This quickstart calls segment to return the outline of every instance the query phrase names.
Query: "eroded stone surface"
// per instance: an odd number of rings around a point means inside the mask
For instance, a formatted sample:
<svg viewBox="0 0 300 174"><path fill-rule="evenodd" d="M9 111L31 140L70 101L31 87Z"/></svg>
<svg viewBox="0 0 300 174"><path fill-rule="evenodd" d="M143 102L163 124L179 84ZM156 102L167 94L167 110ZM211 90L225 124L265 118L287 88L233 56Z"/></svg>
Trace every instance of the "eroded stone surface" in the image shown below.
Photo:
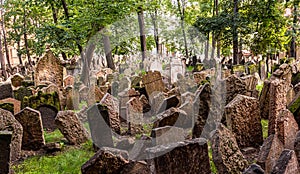
<svg viewBox="0 0 300 174"><path fill-rule="evenodd" d="M287 149L283 150L279 158L276 163L271 172L271 174L295 174L300 172L298 163L297 158L294 151L292 150Z"/></svg>

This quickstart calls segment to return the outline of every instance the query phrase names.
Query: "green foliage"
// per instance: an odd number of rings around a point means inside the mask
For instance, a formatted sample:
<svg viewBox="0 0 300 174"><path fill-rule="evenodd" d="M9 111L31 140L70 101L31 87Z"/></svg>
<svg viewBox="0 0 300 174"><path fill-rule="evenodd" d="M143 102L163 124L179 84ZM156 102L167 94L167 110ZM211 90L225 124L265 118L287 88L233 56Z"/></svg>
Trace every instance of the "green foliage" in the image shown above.
<svg viewBox="0 0 300 174"><path fill-rule="evenodd" d="M263 137L264 139L268 137L268 120L262 119L261 121L263 132Z"/></svg>
<svg viewBox="0 0 300 174"><path fill-rule="evenodd" d="M14 170L16 174L27 173L31 173L42 174L46 173L57 174L79 174L81 170L81 166L87 161L94 155L94 153L92 149L92 145L91 141L88 141L88 142L84 144L80 147L79 148L73 147L71 147L60 153L59 153L55 156L38 156L27 159L25 161L18 165L13 167L13 171Z"/></svg>

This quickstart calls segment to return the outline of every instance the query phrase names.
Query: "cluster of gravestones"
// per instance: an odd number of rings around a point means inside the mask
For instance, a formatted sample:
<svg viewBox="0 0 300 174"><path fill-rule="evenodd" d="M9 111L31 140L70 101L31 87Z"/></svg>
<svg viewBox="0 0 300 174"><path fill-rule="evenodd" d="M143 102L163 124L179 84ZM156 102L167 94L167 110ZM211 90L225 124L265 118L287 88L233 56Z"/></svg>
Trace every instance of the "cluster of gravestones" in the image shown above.
<svg viewBox="0 0 300 174"><path fill-rule="evenodd" d="M77 115L72 110L66 110L67 107L64 101L67 101L68 93L67 89L71 87L74 80L73 76L66 76L63 80L63 67L58 59L49 51L39 61L35 69L34 80L28 80L18 73L11 76L7 82L0 84L0 146L1 150L0 157L1 162L0 173L10 173L10 164L25 158L31 152L37 152L33 154L51 153L60 149L60 143L51 143L45 144L44 131L54 131L57 127L67 140L70 145L77 145L88 141L88 133L84 128Z"/></svg>

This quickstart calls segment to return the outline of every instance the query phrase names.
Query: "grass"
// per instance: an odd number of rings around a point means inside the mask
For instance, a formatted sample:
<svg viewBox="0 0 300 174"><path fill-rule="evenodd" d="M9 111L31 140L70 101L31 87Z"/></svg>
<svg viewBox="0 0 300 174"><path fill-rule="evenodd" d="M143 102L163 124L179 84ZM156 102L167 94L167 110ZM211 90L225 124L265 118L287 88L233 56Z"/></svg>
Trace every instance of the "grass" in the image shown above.
<svg viewBox="0 0 300 174"><path fill-rule="evenodd" d="M208 142L208 152L210 163L211 173L216 174L218 173L217 169L213 161L212 155L212 151L211 144L212 143Z"/></svg>
<svg viewBox="0 0 300 174"><path fill-rule="evenodd" d="M77 174L81 173L81 166L93 156L94 154L92 147L92 142L88 141L80 147L70 147L59 153L54 156L37 156L30 158L26 159L23 163L16 166L13 166L13 169L16 174L43 174L47 173L56 174Z"/></svg>
<svg viewBox="0 0 300 174"><path fill-rule="evenodd" d="M263 133L263 137L264 139L268 137L268 120L262 119L261 121Z"/></svg>
<svg viewBox="0 0 300 174"><path fill-rule="evenodd" d="M53 142L57 142L61 140L63 137L64 139L64 137L58 129L54 130L56 131L50 132L44 131L44 136L46 144L47 143Z"/></svg>

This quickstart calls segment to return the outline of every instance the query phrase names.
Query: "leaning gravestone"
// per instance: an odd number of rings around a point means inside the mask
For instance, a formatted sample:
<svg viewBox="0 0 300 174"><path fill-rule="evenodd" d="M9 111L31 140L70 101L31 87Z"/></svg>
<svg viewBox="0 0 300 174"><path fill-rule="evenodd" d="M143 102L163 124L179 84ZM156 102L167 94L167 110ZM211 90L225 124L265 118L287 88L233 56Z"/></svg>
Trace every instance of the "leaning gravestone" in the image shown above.
<svg viewBox="0 0 300 174"><path fill-rule="evenodd" d="M56 85L60 89L62 89L63 83L63 67L61 64L60 60L56 57L54 55L51 50L47 50L45 55L39 60L36 66L34 77L35 86L37 86L43 83L43 81L51 82L52 83Z"/></svg>
<svg viewBox="0 0 300 174"><path fill-rule="evenodd" d="M14 98L17 100L21 101L21 109L25 108L23 100L25 97L29 97L29 96L33 95L33 94L32 90L26 87L20 86L22 87L20 87L16 90L14 90Z"/></svg>
<svg viewBox="0 0 300 174"><path fill-rule="evenodd" d="M10 172L10 156L11 150L12 132L10 131L0 131L0 164L0 173L3 174L9 174Z"/></svg>
<svg viewBox="0 0 300 174"><path fill-rule="evenodd" d="M34 110L30 108L27 107L15 115L15 117L21 124L23 128L22 147L22 149L27 150L39 150L45 144L44 135L43 129L41 116L39 111Z"/></svg>
<svg viewBox="0 0 300 174"><path fill-rule="evenodd" d="M10 157L11 161L15 161L18 160L21 154L22 139L23 131L22 125L18 122L12 114L11 112L1 109L0 110L0 131L9 130L7 131L12 131L12 140L10 148L11 148L10 155ZM2 154L2 151L1 152Z"/></svg>
<svg viewBox="0 0 300 174"><path fill-rule="evenodd" d="M170 62L171 72L171 83L175 83L178 79L177 76L178 78L178 74L184 75L184 70L183 65L180 59L172 59L171 64Z"/></svg>
<svg viewBox="0 0 300 174"><path fill-rule="evenodd" d="M249 166L243 173L244 174L264 174L265 173L263 169L258 165L257 164L253 164Z"/></svg>
<svg viewBox="0 0 300 174"><path fill-rule="evenodd" d="M295 174L300 172L299 169L299 165L297 159L297 158L294 151L289 149L284 149L276 163L271 172L271 174Z"/></svg>
<svg viewBox="0 0 300 174"><path fill-rule="evenodd" d="M270 80L265 80L263 86L260 97L259 98L260 109L261 113L261 117L264 119L269 119L269 108L270 92L270 84L271 84Z"/></svg>
<svg viewBox="0 0 300 174"><path fill-rule="evenodd" d="M245 95L247 90L246 87L246 83L239 78L235 75L232 75L225 79L226 85L226 104L227 104L237 96L238 94Z"/></svg>
<svg viewBox="0 0 300 174"><path fill-rule="evenodd" d="M69 110L69 111L59 111L55 119L55 123L58 128L64 136L69 142L69 143L74 145L78 145L87 141L88 139L88 135L85 129L81 123L77 116L74 112Z"/></svg>
<svg viewBox="0 0 300 174"><path fill-rule="evenodd" d="M172 143L176 143L182 141L184 141L185 137L184 136L184 130L181 128L180 128L173 126L164 126L166 127L161 127L153 129L151 133L152 141L153 146L162 145L166 145Z"/></svg>
<svg viewBox="0 0 300 174"><path fill-rule="evenodd" d="M219 124L216 131L215 132L212 137L212 154L213 160L217 169L219 173L241 173L247 167L248 163L241 152L239 148L235 138L230 131L224 125L220 124Z"/></svg>
<svg viewBox="0 0 300 174"><path fill-rule="evenodd" d="M163 92L165 88L164 83L163 84L161 73L157 71L149 71L151 72L147 72L147 74L142 77L143 85L144 83L148 96L149 96L154 92L156 91Z"/></svg>
<svg viewBox="0 0 300 174"><path fill-rule="evenodd" d="M111 126L108 109L107 106L106 106L99 104L95 104L87 110L88 119L90 130L91 135L93 142L96 146L100 148L103 147L113 147L112 132Z"/></svg>
<svg viewBox="0 0 300 174"><path fill-rule="evenodd" d="M261 148L257 158L257 164L261 166L265 171L266 173L270 173L272 169L275 164L277 159L279 158L280 154L284 148L283 145L278 138L278 136L276 135L271 135L265 140Z"/></svg>
<svg viewBox="0 0 300 174"><path fill-rule="evenodd" d="M287 109L283 109L285 110L282 110L277 121L276 128L277 126L276 132L277 130L278 137L283 144L285 149L289 149L293 150L294 148L294 143L298 129L298 125L294 118L293 114Z"/></svg>
<svg viewBox="0 0 300 174"><path fill-rule="evenodd" d="M194 174L192 173L203 174L210 174L211 172L208 153L208 146L206 140L201 138L197 139L188 140L183 142L173 143L166 145L161 145L146 149L148 155L151 173L161 174L170 173L187 173Z"/></svg>
<svg viewBox="0 0 300 174"><path fill-rule="evenodd" d="M0 85L0 92L1 90L0 96L0 100L8 98L13 98L13 91L12 87L10 83L3 83L1 84Z"/></svg>
<svg viewBox="0 0 300 174"><path fill-rule="evenodd" d="M48 131L53 131L57 128L55 124L55 118L58 112L58 110L54 107L50 105L42 105L37 108L37 110L41 113L43 128L46 129Z"/></svg>
<svg viewBox="0 0 300 174"><path fill-rule="evenodd" d="M261 121L260 115L259 104L258 100L255 98L242 95L237 95L225 108L226 121L227 125L231 131L234 135L240 148L251 147L259 147L263 143L263 139Z"/></svg>
<svg viewBox="0 0 300 174"><path fill-rule="evenodd" d="M126 106L127 110L126 115L127 115L127 119L129 126L129 132L132 136L133 135L137 134L142 133L143 127L142 128L143 118L143 105L141 101L136 97L133 97L126 103L127 107Z"/></svg>

